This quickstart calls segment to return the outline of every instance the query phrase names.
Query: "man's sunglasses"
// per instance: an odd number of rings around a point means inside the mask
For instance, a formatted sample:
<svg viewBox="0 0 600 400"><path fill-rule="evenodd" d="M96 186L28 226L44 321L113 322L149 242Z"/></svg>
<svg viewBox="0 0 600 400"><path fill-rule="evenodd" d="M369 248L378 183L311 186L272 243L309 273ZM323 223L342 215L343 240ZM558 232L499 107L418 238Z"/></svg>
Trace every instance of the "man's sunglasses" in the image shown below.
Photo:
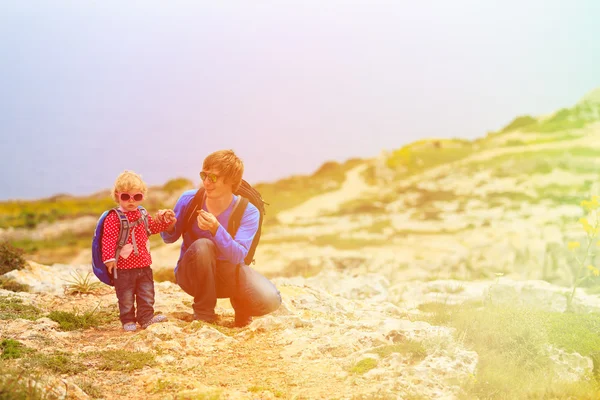
<svg viewBox="0 0 600 400"><path fill-rule="evenodd" d="M216 182L219 177L219 176L213 173L207 173L203 171L204 172L200 172L200 177L203 182L208 178L212 183L216 183Z"/></svg>
<svg viewBox="0 0 600 400"><path fill-rule="evenodd" d="M133 196L127 193L121 193L120 195L120 199L123 201L129 201L132 197L135 201L139 201L138 202L143 200L144 196L142 193L138 193L134 195Z"/></svg>

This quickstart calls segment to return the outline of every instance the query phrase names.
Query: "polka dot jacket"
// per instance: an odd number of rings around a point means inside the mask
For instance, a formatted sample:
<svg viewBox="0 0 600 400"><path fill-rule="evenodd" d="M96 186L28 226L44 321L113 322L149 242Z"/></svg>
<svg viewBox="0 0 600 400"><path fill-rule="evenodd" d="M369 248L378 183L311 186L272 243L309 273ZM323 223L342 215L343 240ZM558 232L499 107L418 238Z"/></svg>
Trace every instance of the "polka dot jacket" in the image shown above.
<svg viewBox="0 0 600 400"><path fill-rule="evenodd" d="M149 239L143 223L141 222L130 231L126 244L121 251L117 263L117 269L123 269L143 268L152 265ZM105 219L104 223L102 241L102 262L115 261L116 250L119 234L120 224L118 216L116 212L110 212ZM167 229L169 225L158 221L148 215L148 223L151 234L155 234ZM124 212L130 222L132 223L141 218L141 212L137 210ZM135 253L132 238L132 231L135 231L136 244L138 251L137 256Z"/></svg>

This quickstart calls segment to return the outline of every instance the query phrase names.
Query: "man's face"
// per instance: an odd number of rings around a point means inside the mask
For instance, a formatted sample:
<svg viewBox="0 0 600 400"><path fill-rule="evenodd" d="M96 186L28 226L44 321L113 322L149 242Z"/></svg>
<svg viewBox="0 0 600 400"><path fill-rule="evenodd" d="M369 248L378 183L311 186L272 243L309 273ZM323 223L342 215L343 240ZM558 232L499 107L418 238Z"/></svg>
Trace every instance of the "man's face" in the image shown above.
<svg viewBox="0 0 600 400"><path fill-rule="evenodd" d="M201 180L206 191L207 198L217 198L222 196L227 195L232 193L232 188L231 184L225 183L225 176L220 175L220 171L216 170L203 170L200 174Z"/></svg>

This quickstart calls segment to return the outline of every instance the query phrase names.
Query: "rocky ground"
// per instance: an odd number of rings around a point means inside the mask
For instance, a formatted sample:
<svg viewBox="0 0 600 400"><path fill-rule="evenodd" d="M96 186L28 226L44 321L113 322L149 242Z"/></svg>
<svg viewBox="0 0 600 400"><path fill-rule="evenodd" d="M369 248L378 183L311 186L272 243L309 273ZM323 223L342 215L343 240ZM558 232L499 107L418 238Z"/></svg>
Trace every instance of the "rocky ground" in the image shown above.
<svg viewBox="0 0 600 400"><path fill-rule="evenodd" d="M233 328L233 311L227 299L219 300L217 312L222 318L214 325L192 321L190 298L175 284L168 282L156 283L156 310L167 315L169 321L132 333L122 332L115 310L116 299L113 291L105 285L97 294L67 295L63 293L66 282L76 269L85 272L85 268L65 265L46 266L32 264L25 269L8 273L18 281L32 285L33 293L16 293L0 290L0 299L15 296L47 313L53 311L112 310L113 319L105 325L82 330L62 331L57 323L45 317L35 320L7 319L0 326L0 337L17 340L40 354L52 355L62 350L81 370L46 375L38 380L58 398L90 398L84 390L92 386L100 398L229 398L233 399L314 398L416 398L455 399L463 385L473 378L478 361L478 355L464 346L453 334L452 329L428 324L417 307L422 303L441 300L454 303L491 297L495 302L511 302L517 299L525 304L544 304L551 310L564 309L564 297L560 295L562 289L544 282L503 280L474 282L444 281L420 281L393 285L382 275L328 271L309 278L274 278L283 298L283 306L271 315L257 318L246 328ZM577 355L557 356L557 374L578 380L592 369L591 360ZM150 357L138 368L128 373L108 368L101 362L101 354L120 354L124 364L130 351ZM584 312L600 308L598 297L582 295L577 302ZM3 365L19 366L19 359Z"/></svg>

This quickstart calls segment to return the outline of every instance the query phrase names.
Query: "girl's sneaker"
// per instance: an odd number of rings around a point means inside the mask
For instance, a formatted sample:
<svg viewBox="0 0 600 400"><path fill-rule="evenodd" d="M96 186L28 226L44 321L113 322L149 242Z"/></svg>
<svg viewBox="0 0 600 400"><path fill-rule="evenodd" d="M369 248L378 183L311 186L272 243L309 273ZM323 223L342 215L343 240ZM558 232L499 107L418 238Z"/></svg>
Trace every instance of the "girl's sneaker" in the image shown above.
<svg viewBox="0 0 600 400"><path fill-rule="evenodd" d="M125 331L131 332L136 331L137 327L135 322L130 322L123 324L123 326L122 326Z"/></svg>
<svg viewBox="0 0 600 400"><path fill-rule="evenodd" d="M156 314L158 315L153 316L151 320L142 325L142 328L145 329L152 324L157 323L163 322L167 321L167 317L165 315L161 314Z"/></svg>

